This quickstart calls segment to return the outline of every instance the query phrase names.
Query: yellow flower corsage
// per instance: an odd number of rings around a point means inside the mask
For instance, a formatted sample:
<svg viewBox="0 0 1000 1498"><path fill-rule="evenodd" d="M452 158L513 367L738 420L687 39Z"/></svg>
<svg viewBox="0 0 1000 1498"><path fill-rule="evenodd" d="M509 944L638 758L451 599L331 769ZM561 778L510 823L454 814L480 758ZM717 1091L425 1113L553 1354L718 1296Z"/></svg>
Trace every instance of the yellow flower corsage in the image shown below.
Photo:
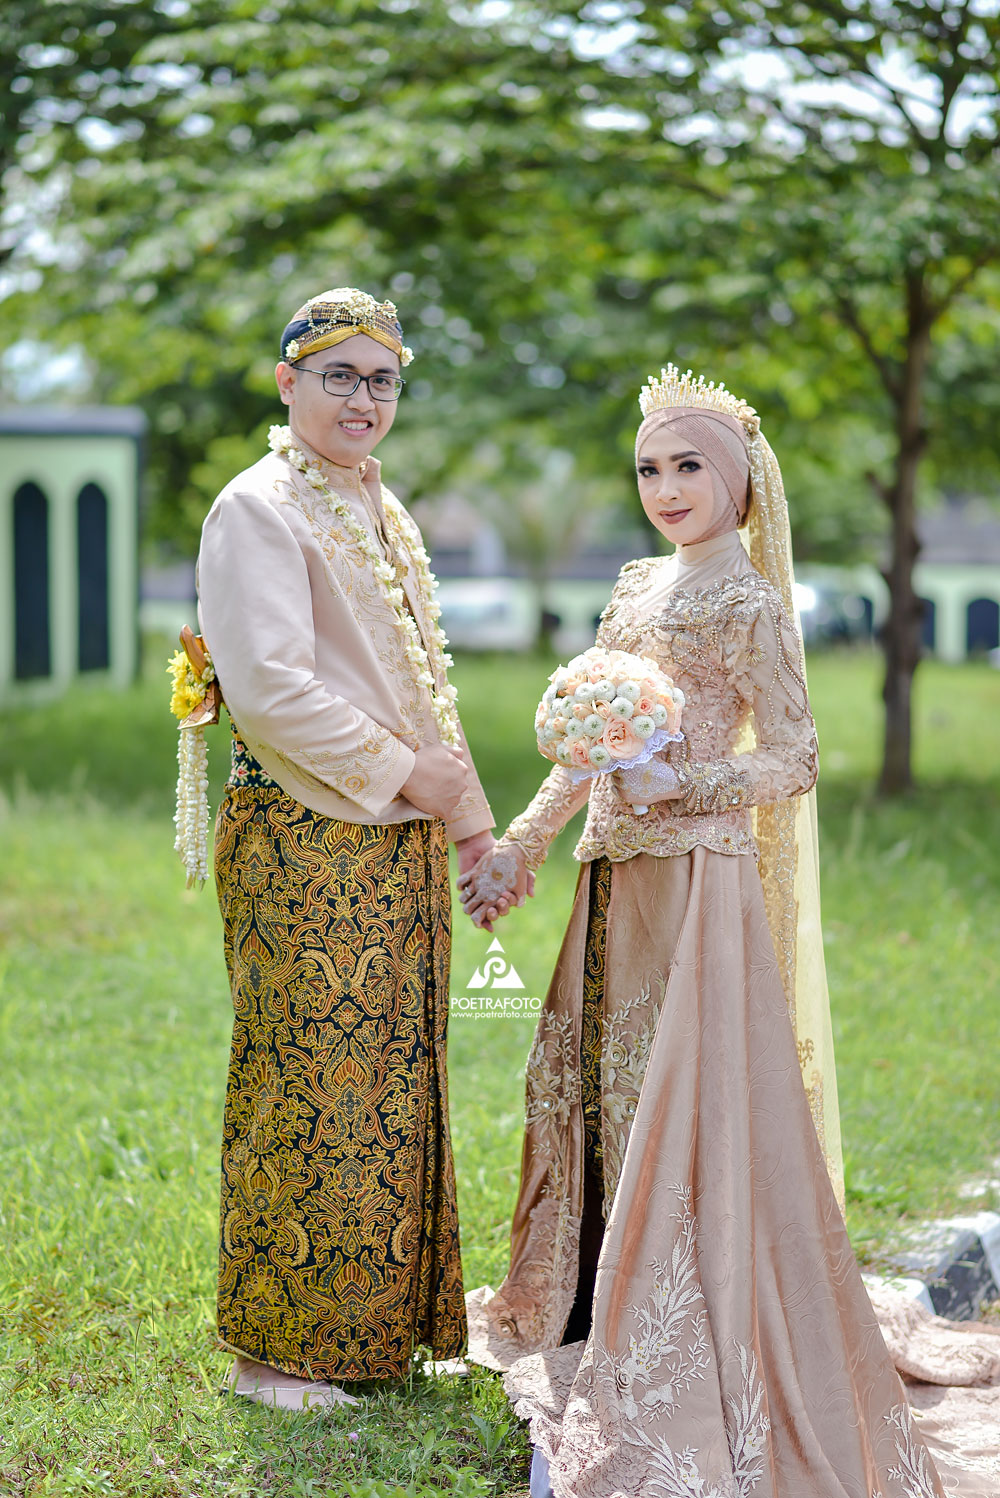
<svg viewBox="0 0 1000 1498"><path fill-rule="evenodd" d="M186 650L178 650L168 661L166 670L172 679L170 710L180 721L187 718L204 699L211 683L215 678L215 672L209 653L205 652L205 666L200 674L196 673Z"/></svg>

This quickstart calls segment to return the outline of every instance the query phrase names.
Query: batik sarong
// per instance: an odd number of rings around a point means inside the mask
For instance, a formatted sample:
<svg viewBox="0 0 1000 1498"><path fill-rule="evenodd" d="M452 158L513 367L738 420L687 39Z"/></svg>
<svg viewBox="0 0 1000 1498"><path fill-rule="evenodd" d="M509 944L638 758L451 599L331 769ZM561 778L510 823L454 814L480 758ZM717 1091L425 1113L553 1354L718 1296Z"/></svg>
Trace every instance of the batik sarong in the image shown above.
<svg viewBox="0 0 1000 1498"><path fill-rule="evenodd" d="M445 1072L450 924L447 847L443 823L420 820L382 827L344 823L315 814L273 786L255 784L253 774L227 789L217 824L215 863L235 1018L224 1120L218 1327L229 1349L294 1375L341 1380L397 1377L406 1373L415 1346L427 1346L439 1357L455 1356L465 1343L465 1322Z"/></svg>

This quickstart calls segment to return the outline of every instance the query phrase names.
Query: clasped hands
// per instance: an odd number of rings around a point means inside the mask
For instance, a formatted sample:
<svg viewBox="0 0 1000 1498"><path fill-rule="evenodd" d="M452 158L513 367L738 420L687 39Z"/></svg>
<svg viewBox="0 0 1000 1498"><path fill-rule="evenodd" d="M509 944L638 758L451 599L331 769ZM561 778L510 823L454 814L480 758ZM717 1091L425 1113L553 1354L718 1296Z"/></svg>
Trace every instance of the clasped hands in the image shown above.
<svg viewBox="0 0 1000 1498"><path fill-rule="evenodd" d="M499 842L484 852L472 868L460 873L457 883L463 908L475 925L492 932L494 921L505 915L514 907L523 905L526 897L534 895L535 875L528 869L525 851L518 844Z"/></svg>
<svg viewBox="0 0 1000 1498"><path fill-rule="evenodd" d="M535 875L528 869L525 852L517 843L501 841L490 846L472 867L460 868L458 887L463 908L477 926L492 932L492 923L523 903L526 897L534 894ZM655 757L644 765L616 772L615 783L621 798L634 806L643 807L660 800L675 799L681 795L680 779L675 769L663 759Z"/></svg>

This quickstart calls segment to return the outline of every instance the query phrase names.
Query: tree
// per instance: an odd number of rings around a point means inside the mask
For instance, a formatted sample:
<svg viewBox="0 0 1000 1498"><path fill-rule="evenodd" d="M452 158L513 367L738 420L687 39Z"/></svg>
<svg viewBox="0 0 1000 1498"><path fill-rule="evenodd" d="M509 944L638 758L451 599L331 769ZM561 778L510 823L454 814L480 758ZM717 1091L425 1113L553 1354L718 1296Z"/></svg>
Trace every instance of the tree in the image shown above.
<svg viewBox="0 0 1000 1498"><path fill-rule="evenodd" d="M414 457L404 485L414 499L457 474L483 435L512 429L526 450L548 443L573 454L577 475L628 473L637 383L669 358L705 369L758 404L785 465L798 547L846 555L878 534L862 485L877 493L890 534L883 791L905 790L911 782L910 694L920 646L914 579L916 490L947 462L949 486L994 470L996 383L988 350L1000 323L996 189L999 29L991 0L699 0L681 7L622 0L599 6L510 0L503 13L436 0L393 0L377 10L348 0L165 0L165 7L56 0L32 13L14 0L28 41L0 25L16 115L5 138L9 285L0 317L11 337L34 320L56 341L86 349L96 397L141 401L151 415L155 531L189 549L215 488L259 451L274 405L269 349L296 293L356 279L388 290L417 315L406 335L419 351L398 428ZM95 31L107 55L89 67Z"/></svg>
<svg viewBox="0 0 1000 1498"><path fill-rule="evenodd" d="M27 288L5 304L11 332L42 312L51 337L85 348L97 397L142 401L151 414L156 529L189 547L210 494L194 487L234 460L242 431L247 462L260 451L260 432L274 412L272 371L278 330L298 298L325 286L361 279L421 308L421 323L407 332L420 352L401 423L426 421L432 392L443 457L454 458L458 440L493 416L499 399L509 415L544 403L558 373L539 359L529 331L570 311L582 329L600 253L585 219L586 187L569 168L579 153L575 92L600 65L578 63L565 40L543 38L537 26L488 24L441 1L371 8L352 1L277 0L269 10L247 0L180 0L153 37L128 34L112 63L86 85L93 93L89 126L43 99L36 74L44 48L20 50L13 61L39 94L38 108L26 119L7 187L21 197L33 188L34 237L19 252ZM55 3L39 21L47 47L73 51L79 26L62 26L69 10L103 16L106 7ZM538 269L554 262L558 245L568 268L558 289ZM117 6L125 27L140 4Z"/></svg>
<svg viewBox="0 0 1000 1498"><path fill-rule="evenodd" d="M534 646L537 651L553 654L550 587L558 565L570 558L592 536L598 516L618 499L608 482L580 472L574 454L548 442L541 444L502 428L475 450L466 476L470 498L485 501L484 508L502 539L508 555L524 567L534 595L536 624Z"/></svg>
<svg viewBox="0 0 1000 1498"><path fill-rule="evenodd" d="M890 460L872 466L867 479L888 512L890 613L885 631L885 737L880 789L890 795L912 785L911 683L920 657L921 606L913 584L918 482L934 435L955 460L955 365L979 359L983 325L1000 330L996 277L987 273L1000 259L1000 224L996 172L1000 94L1000 27L994 7L971 0L759 0L697 0L680 24L674 11L651 5L629 8L636 27L618 61L633 77L636 107L646 95L645 127L633 150L646 155L649 182L672 182L673 158L660 144L663 124L658 116L665 59L679 61L707 163L725 163L725 193L707 194L703 222L728 245L730 296L714 299L710 321L728 325L731 343L768 317L778 324L760 337L773 349L784 344L786 388L797 363L815 390L828 392L831 406L882 409L893 436ZM963 467L969 473L983 452L982 418L968 422ZM658 231L653 212L636 235L636 250L655 260ZM667 282L646 271L646 292L653 305ZM952 377L946 380L938 357L949 347Z"/></svg>

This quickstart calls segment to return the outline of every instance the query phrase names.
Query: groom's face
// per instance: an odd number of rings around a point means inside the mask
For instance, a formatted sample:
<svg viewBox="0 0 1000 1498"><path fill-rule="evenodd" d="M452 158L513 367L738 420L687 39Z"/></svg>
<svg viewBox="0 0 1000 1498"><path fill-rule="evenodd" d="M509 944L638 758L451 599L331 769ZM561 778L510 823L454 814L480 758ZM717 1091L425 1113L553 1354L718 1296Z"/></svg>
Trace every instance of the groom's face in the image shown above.
<svg viewBox="0 0 1000 1498"><path fill-rule="evenodd" d="M280 362L275 373L281 400L289 407L290 427L316 451L337 465L354 469L370 454L393 425L397 407L396 399L378 399L369 391L369 382L376 395L391 394L391 381L400 374L400 363L396 354L365 334L356 334L331 348L303 356L296 366ZM340 384L347 388L359 376L368 376L368 384L363 379L352 394L331 393L329 387ZM330 376L324 384L322 373Z"/></svg>

